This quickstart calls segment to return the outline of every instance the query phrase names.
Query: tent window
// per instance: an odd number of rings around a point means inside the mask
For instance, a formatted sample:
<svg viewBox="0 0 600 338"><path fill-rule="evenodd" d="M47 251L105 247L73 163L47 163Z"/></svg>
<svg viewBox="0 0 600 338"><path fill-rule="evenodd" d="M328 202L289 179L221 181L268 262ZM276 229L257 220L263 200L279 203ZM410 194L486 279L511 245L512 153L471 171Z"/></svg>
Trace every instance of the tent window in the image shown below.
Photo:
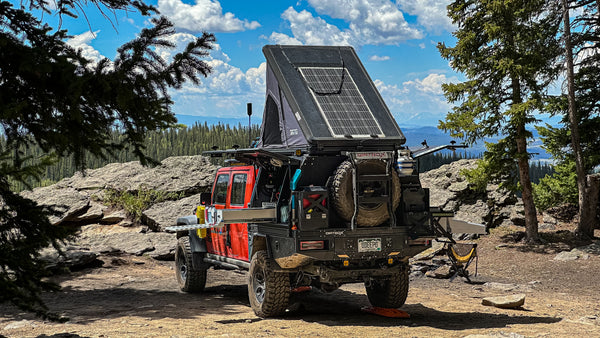
<svg viewBox="0 0 600 338"><path fill-rule="evenodd" d="M265 109L265 117L263 133L263 144L267 145L272 144L282 144L281 133L280 129L279 116L279 110L277 105L274 99L269 95L266 102Z"/></svg>

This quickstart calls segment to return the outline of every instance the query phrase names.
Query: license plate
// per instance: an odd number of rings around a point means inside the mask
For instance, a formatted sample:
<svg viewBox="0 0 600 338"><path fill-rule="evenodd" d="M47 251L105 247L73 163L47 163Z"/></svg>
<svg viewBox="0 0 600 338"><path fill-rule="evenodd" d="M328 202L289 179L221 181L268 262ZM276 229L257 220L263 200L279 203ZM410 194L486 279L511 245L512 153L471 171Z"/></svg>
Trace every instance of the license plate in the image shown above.
<svg viewBox="0 0 600 338"><path fill-rule="evenodd" d="M383 152L359 152L355 153L355 158L358 160L379 159L385 159L390 158L390 156L389 152L385 152L381 151Z"/></svg>
<svg viewBox="0 0 600 338"><path fill-rule="evenodd" d="M363 239L358 239L358 252L377 252L381 251L381 238L367 238Z"/></svg>

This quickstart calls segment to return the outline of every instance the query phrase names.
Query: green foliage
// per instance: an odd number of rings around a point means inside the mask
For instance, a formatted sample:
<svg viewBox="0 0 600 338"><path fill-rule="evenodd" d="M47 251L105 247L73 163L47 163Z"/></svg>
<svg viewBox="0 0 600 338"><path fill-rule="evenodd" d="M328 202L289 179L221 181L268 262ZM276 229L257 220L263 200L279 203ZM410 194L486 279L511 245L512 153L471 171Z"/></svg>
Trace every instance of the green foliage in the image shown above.
<svg viewBox="0 0 600 338"><path fill-rule="evenodd" d="M176 200L182 198L185 194L172 192L170 193L149 189L143 187L136 192L122 191L111 189L106 189L103 201L106 204L123 209L137 222L141 221L142 213L154 204L169 200Z"/></svg>
<svg viewBox="0 0 600 338"><path fill-rule="evenodd" d="M237 144L247 148L249 131L252 139L260 135L260 125L254 125L250 127L240 125L234 126L220 124L212 126L205 124L196 124L190 127L180 126L159 131L150 132L146 135L144 143L146 154L159 161L171 156L178 156L197 155L216 146L220 149L227 149ZM61 158L51 165L41 168L40 178L44 181L29 179L26 184L33 187L48 185L63 178L72 176L78 169L73 156ZM102 167L109 163L134 161L139 158L129 149L121 149L103 158L96 157L89 153L85 153L86 166L91 169ZM45 155L41 147L33 146L20 149L24 155L34 159ZM117 130L113 130L110 135L111 143L118 143L124 136ZM14 191L21 191L29 187L20 181L11 180ZM0 145L5 141L0 135Z"/></svg>
<svg viewBox="0 0 600 338"><path fill-rule="evenodd" d="M540 180L539 184L534 185L534 199L536 206L542 210L545 210L551 207L566 203L570 203L576 205L578 204L578 199L577 178L574 161L568 161L555 166L555 173L552 175L547 175Z"/></svg>
<svg viewBox="0 0 600 338"><path fill-rule="evenodd" d="M109 11L137 11L146 16L155 12L154 8L136 0L95 0L91 2L72 0L52 2L34 0L18 4L0 0L0 133L4 138L0 146L0 302L9 301L23 309L47 316L48 312L39 295L41 291L56 289L55 285L41 280L46 272L38 254L39 250L51 244L56 246L70 235L69 230L61 225L51 225L47 216L59 211L41 207L17 194L12 190L16 183L26 187L42 178L45 170L59 158L69 158L74 168L85 168L88 156L106 159L123 150L130 152L144 164L155 162L145 151L147 134L173 126L177 122L171 109L170 88L180 88L185 81L199 82L199 76L206 76L210 71L208 64L202 60L209 52L215 39L212 34L204 33L170 61L163 60L156 52L156 48L171 48L175 45L167 38L174 33L173 25L164 17L151 18L149 27L142 29L135 39L121 46L114 60L103 59L95 64L65 42L68 37L67 31L50 27L32 14L67 16L76 17L75 13L85 9L87 5ZM116 128L120 137L110 137Z"/></svg>
<svg viewBox="0 0 600 338"><path fill-rule="evenodd" d="M438 45L441 55L450 62L452 68L464 74L466 78L465 82L446 84L442 87L447 100L455 105L439 125L442 130L449 131L451 136L462 138L469 144L486 137L503 136L497 144L487 144L483 163L471 176L480 187L486 180L501 181L504 188L523 191L528 240L537 241L537 221L529 177L529 155L527 151L527 141L532 135L527 126L536 121L533 114L543 108L542 100L548 87L555 78L560 69L553 61L562 52L556 38L561 16L554 15L558 8L556 3L543 0L515 0L511 1L495 0L455 0L448 7L448 14L458 29L453 33L458 40L453 48L442 43Z"/></svg>

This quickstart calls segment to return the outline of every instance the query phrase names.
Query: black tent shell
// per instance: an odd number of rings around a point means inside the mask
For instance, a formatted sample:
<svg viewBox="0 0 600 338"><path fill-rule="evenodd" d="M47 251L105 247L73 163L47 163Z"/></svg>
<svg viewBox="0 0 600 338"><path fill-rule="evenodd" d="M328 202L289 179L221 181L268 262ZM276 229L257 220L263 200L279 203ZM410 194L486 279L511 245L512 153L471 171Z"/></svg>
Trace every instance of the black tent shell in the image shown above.
<svg viewBox="0 0 600 338"><path fill-rule="evenodd" d="M352 150L358 147L364 150L390 150L400 148L405 142L405 138L357 55L352 47L330 46L297 46L267 45L262 48L267 61L266 87L266 99L259 147L271 149L280 148L306 148Z"/></svg>

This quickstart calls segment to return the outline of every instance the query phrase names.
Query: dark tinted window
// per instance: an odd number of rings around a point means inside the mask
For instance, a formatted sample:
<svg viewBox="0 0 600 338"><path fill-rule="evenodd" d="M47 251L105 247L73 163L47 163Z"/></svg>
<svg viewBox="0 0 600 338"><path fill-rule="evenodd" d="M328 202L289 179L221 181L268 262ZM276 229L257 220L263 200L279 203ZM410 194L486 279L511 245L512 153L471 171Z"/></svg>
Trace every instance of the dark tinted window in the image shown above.
<svg viewBox="0 0 600 338"><path fill-rule="evenodd" d="M230 203L232 205L243 205L245 197L245 191L247 178L247 174L234 174L233 179L233 183L232 183Z"/></svg>
<svg viewBox="0 0 600 338"><path fill-rule="evenodd" d="M215 186L214 193L213 192L214 199L213 203L225 204L226 202L227 191L229 180L229 174L222 174L217 177L217 181Z"/></svg>

